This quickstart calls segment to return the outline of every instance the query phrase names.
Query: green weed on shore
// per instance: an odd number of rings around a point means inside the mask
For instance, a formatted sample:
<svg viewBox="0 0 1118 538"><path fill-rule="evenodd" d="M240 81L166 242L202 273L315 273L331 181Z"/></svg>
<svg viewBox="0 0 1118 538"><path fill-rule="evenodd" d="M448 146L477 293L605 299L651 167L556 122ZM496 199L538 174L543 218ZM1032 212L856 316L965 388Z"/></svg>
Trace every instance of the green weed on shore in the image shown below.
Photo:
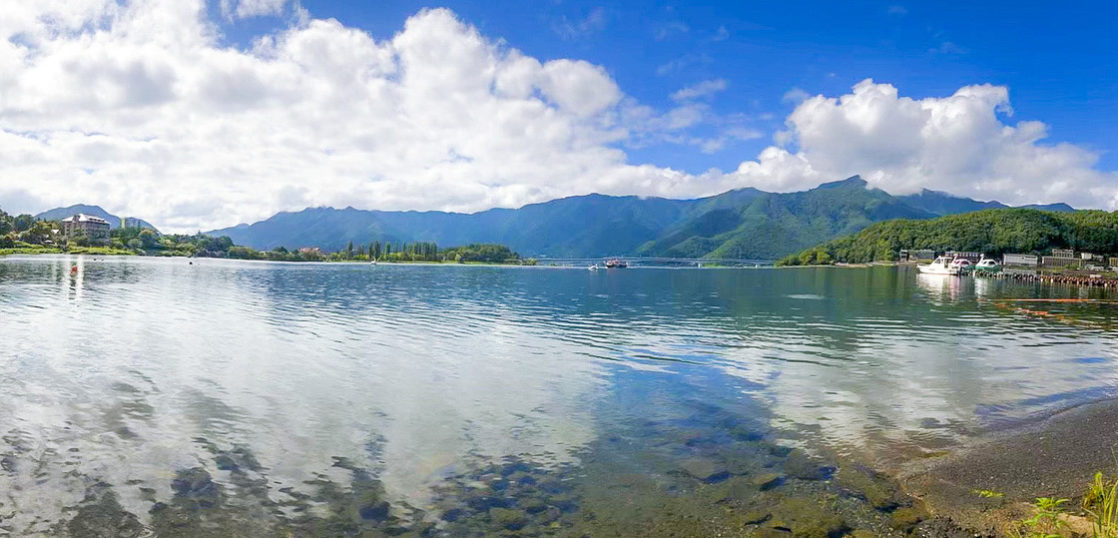
<svg viewBox="0 0 1118 538"><path fill-rule="evenodd" d="M1016 538L1057 538L1070 535L1081 536L1088 532L1092 538L1118 538L1118 478L1109 480L1101 472L1097 472L1082 499L1082 508L1085 518L1076 518L1065 511L1065 505L1070 500L1051 497L1038 497L1032 506L1033 516L1017 522L1008 529L1008 534ZM1073 530L1068 522L1073 519L1084 520L1089 524L1089 531L1081 527Z"/></svg>

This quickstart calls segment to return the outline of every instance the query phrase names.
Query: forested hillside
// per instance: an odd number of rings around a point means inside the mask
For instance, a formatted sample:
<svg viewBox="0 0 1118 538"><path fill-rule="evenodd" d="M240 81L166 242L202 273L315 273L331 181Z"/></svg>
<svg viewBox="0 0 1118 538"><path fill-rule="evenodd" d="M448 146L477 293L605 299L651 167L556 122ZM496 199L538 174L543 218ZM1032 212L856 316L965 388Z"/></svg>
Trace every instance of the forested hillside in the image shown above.
<svg viewBox="0 0 1118 538"><path fill-rule="evenodd" d="M229 236L237 243L263 250L315 246L334 253L349 244L430 242L442 244L498 243L533 257L595 257L619 255L773 260L837 237L855 233L876 222L899 218L930 219L939 215L1005 205L998 202L982 202L931 191L899 197L868 186L860 177L855 176L801 192L769 193L748 187L701 199L679 200L652 197L592 195L570 197L513 209L494 209L470 214L433 211L374 211L354 209L310 208L296 212L284 212L260 222L207 232L215 236ZM1072 209L1060 203L1052 209Z"/></svg>
<svg viewBox="0 0 1118 538"><path fill-rule="evenodd" d="M1084 210L1072 212L1058 212L1029 209L992 209L925 220L900 219L873 224L858 233L836 239L782 259L778 264L789 265L840 263L860 263L896 260L900 249L917 249L977 251L992 255L999 255L1007 252L1044 253L1054 248L1066 248L1097 253L1118 253L1118 214L1095 210Z"/></svg>

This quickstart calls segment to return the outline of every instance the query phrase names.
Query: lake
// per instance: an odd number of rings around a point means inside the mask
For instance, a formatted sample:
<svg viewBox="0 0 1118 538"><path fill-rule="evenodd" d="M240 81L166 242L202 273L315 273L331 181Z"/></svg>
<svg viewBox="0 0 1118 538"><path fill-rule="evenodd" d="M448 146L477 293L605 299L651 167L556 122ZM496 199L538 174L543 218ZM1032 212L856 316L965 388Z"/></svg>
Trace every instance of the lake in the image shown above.
<svg viewBox="0 0 1118 538"><path fill-rule="evenodd" d="M905 530L897 517L911 505L887 476L905 462L957 448L977 434L1116 394L1115 317L1108 303L1015 303L1005 298L1107 298L1107 291L918 275L911 268L653 269L601 270L514 267L276 263L144 258L40 256L0 260L0 535L57 534L120 536L277 535L703 535L760 528L822 536L859 529L883 536Z"/></svg>

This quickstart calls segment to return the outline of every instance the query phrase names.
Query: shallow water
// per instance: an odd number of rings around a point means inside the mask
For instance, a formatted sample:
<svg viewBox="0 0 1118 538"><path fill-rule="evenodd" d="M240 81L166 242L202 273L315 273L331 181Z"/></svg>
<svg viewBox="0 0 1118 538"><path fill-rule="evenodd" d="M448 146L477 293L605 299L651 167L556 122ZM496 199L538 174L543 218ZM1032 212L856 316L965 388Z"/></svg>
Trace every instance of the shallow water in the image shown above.
<svg viewBox="0 0 1118 538"><path fill-rule="evenodd" d="M1002 298L1105 296L1103 291L918 275L906 268L681 270L639 269L595 272L547 268L270 263L172 259L45 257L0 259L0 534L106 535L355 534L485 535L489 534L698 535L724 529L805 529L822 520L822 535L862 528L881 535L905 531L897 516L910 505L875 471L956 446L978 432L1111 395L1118 389L1112 307L1105 303L1004 303Z"/></svg>

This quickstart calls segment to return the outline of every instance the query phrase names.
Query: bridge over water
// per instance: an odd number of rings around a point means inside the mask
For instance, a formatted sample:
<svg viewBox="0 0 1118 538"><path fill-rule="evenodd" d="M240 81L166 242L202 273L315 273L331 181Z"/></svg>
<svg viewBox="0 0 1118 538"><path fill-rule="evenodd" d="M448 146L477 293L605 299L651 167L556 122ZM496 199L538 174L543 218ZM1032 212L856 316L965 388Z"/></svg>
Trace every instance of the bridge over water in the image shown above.
<svg viewBox="0 0 1118 538"><path fill-rule="evenodd" d="M585 267L595 264L604 267L605 260L616 259L623 260L631 267L745 267L772 266L773 260L715 258L642 257L631 256L609 256L592 258L580 257L545 257L537 258L539 265L549 265Z"/></svg>

